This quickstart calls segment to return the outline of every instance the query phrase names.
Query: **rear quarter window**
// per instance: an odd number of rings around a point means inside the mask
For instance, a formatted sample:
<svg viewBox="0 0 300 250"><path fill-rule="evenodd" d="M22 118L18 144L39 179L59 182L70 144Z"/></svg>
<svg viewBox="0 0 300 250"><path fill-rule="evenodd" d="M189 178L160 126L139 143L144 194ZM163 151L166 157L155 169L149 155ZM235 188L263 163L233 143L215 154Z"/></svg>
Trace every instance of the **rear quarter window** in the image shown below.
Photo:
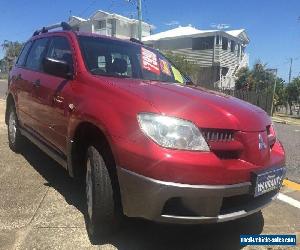
<svg viewBox="0 0 300 250"><path fill-rule="evenodd" d="M28 42L24 45L18 58L16 64L18 66L23 66L25 63L27 55L31 46L32 42L30 42L32 41Z"/></svg>

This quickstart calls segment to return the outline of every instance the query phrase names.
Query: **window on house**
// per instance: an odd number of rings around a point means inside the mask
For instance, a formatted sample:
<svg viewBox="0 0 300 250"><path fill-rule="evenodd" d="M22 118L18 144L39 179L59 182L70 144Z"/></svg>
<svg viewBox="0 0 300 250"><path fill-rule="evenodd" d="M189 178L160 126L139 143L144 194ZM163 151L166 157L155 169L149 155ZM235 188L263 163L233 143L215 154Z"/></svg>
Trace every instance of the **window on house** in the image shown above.
<svg viewBox="0 0 300 250"><path fill-rule="evenodd" d="M210 37L200 37L192 39L192 49L195 50L200 50L213 49L214 45L214 37L212 36Z"/></svg>
<svg viewBox="0 0 300 250"><path fill-rule="evenodd" d="M102 29L106 28L106 21L104 20L100 20L102 21L98 21L97 29Z"/></svg>
<svg viewBox="0 0 300 250"><path fill-rule="evenodd" d="M221 70L221 74L224 76L228 73L229 69L230 68L224 67L222 67Z"/></svg>
<svg viewBox="0 0 300 250"><path fill-rule="evenodd" d="M225 37L223 37L222 40L222 49L224 50L228 50L228 39Z"/></svg>
<svg viewBox="0 0 300 250"><path fill-rule="evenodd" d="M220 45L221 41L221 38L218 34L216 37L216 44L219 45Z"/></svg>
<svg viewBox="0 0 300 250"><path fill-rule="evenodd" d="M112 19L108 19L107 22L107 26L108 28L112 28L113 19L112 21Z"/></svg>
<svg viewBox="0 0 300 250"><path fill-rule="evenodd" d="M235 48L236 44L235 41L231 41L231 52L235 52Z"/></svg>

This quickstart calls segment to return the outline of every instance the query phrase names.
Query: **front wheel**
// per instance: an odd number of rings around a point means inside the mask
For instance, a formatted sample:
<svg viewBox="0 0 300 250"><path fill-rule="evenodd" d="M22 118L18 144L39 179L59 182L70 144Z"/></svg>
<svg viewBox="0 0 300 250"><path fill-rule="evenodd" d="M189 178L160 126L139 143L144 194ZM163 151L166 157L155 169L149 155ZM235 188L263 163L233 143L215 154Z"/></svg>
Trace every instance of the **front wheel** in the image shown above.
<svg viewBox="0 0 300 250"><path fill-rule="evenodd" d="M8 140L10 149L14 151L14 152L18 152L21 150L22 144L24 139L20 132L19 127L18 121L15 108L16 107L12 106L9 108L8 125Z"/></svg>
<svg viewBox="0 0 300 250"><path fill-rule="evenodd" d="M114 200L114 196L112 182L105 162L99 150L94 146L90 146L87 151L86 168L86 181L85 179L86 189L87 215L88 219L87 227L88 233L92 242L95 241L98 236L107 236L117 229L119 225L119 219L117 215L117 211L116 204Z"/></svg>

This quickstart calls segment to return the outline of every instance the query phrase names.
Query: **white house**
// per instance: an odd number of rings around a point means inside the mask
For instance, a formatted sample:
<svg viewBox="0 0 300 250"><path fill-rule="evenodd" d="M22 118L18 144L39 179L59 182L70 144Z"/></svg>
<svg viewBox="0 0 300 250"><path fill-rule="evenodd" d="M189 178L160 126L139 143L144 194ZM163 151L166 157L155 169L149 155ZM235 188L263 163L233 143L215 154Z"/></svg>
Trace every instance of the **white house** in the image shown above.
<svg viewBox="0 0 300 250"><path fill-rule="evenodd" d="M75 16L71 16L69 20L69 24L79 31L90 32L97 33L98 34L116 37L123 39L127 39L134 38L138 39L138 20L129 18L118 14L113 13L109 13L101 10L98 10L91 16L87 20L80 17ZM151 34L151 30L152 26L146 22L142 22L142 37L148 36Z"/></svg>
<svg viewBox="0 0 300 250"><path fill-rule="evenodd" d="M160 50L171 51L183 56L188 60L199 66L199 68L196 81L204 85L222 88L234 88L235 84L236 76L237 71L242 67L248 66L249 60L248 54L245 53L245 49L249 42L249 39L244 29L224 31L225 30L200 30L191 26L183 27L179 26L179 27L142 38L144 43L152 47Z"/></svg>

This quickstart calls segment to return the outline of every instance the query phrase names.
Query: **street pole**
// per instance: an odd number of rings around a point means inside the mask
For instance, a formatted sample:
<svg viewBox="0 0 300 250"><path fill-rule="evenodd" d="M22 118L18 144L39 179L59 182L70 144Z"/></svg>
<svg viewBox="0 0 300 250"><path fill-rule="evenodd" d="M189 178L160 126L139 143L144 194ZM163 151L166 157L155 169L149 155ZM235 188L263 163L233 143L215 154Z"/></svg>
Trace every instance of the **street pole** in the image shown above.
<svg viewBox="0 0 300 250"><path fill-rule="evenodd" d="M289 73L289 84L291 82L292 70L293 58L290 58L290 62Z"/></svg>
<svg viewBox="0 0 300 250"><path fill-rule="evenodd" d="M291 56L290 60L289 75L289 80L288 84L290 84L291 83L292 71L293 58ZM286 114L287 112L287 107L289 106L289 102L287 102L286 109ZM290 110L291 112L291 108L290 106Z"/></svg>
<svg viewBox="0 0 300 250"><path fill-rule="evenodd" d="M142 0L137 0L138 2L138 7L137 5L138 13L138 35L139 41L142 41Z"/></svg>
<svg viewBox="0 0 300 250"><path fill-rule="evenodd" d="M270 115L273 116L274 108L274 98L276 90L277 80L277 69L268 69L266 70L274 74L275 78L273 87L272 96Z"/></svg>
<svg viewBox="0 0 300 250"><path fill-rule="evenodd" d="M274 84L272 96L271 111L271 116L273 116L274 110L274 98L276 90L277 78L277 70L276 68L276 72Z"/></svg>

